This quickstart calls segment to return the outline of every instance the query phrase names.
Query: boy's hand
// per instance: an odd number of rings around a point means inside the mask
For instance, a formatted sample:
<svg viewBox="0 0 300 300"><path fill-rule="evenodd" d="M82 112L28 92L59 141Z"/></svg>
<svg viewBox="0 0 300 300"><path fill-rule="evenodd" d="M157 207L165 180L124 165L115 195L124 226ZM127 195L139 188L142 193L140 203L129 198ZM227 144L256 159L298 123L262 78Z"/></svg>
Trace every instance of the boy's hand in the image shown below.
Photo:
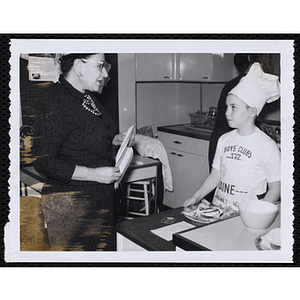
<svg viewBox="0 0 300 300"><path fill-rule="evenodd" d="M186 200L183 204L183 206L187 207L188 206L195 204L197 201L197 200L194 196Z"/></svg>

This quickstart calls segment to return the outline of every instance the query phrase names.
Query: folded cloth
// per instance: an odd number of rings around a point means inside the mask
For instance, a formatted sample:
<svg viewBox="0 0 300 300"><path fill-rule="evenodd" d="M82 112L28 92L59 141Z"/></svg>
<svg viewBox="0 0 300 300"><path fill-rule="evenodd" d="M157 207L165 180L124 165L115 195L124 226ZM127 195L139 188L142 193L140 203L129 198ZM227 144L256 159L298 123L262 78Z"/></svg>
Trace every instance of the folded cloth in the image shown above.
<svg viewBox="0 0 300 300"><path fill-rule="evenodd" d="M162 143L157 139L151 138L152 137L136 134L134 147L138 153L140 155L146 157L151 157L157 159L159 159L162 164L162 173L163 177L164 189L169 191L173 191L173 182L171 170L169 163L169 160L165 149Z"/></svg>
<svg viewBox="0 0 300 300"><path fill-rule="evenodd" d="M139 134L146 136L148 136L154 138L153 129L152 131L152 126L146 126L139 128L136 133Z"/></svg>

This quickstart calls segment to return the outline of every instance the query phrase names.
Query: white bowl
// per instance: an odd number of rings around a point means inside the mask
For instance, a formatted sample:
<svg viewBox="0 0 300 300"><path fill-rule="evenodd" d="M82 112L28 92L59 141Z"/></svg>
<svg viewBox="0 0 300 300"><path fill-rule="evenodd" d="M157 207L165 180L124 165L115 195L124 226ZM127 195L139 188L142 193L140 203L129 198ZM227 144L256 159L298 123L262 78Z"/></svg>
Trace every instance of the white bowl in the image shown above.
<svg viewBox="0 0 300 300"><path fill-rule="evenodd" d="M261 230L266 229L271 226L275 219L277 214L278 210L277 206L271 203L260 200L251 200L249 201L243 201L239 203L240 216L245 226L251 229Z"/></svg>

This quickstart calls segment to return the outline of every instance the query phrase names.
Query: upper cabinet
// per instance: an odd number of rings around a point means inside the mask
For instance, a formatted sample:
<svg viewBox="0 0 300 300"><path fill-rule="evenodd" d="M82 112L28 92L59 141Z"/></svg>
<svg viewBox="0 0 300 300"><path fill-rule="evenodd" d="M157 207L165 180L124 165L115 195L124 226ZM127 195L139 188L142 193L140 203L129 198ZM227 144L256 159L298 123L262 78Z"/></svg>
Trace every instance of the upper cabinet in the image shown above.
<svg viewBox="0 0 300 300"><path fill-rule="evenodd" d="M157 53L151 54L136 54L136 81L185 81L208 82L226 82L234 78L237 74L234 66L233 59L234 54L222 54L200 53L185 53L177 54L163 53L161 54Z"/></svg>
<svg viewBox="0 0 300 300"><path fill-rule="evenodd" d="M210 81L212 77L212 71L213 67L212 54L199 54L185 53L176 55L176 60L178 68L176 68L177 72L177 80L188 81Z"/></svg>
<svg viewBox="0 0 300 300"><path fill-rule="evenodd" d="M157 54L136 54L136 81L166 81L175 80L175 58L174 54L167 53Z"/></svg>

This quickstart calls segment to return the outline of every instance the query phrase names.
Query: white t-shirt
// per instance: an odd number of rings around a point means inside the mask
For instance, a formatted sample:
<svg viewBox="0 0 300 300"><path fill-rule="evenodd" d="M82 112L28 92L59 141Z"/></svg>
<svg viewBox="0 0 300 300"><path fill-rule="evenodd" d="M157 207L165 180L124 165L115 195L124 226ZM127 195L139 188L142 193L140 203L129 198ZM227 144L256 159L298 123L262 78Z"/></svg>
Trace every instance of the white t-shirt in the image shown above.
<svg viewBox="0 0 300 300"><path fill-rule="evenodd" d="M220 171L219 183L214 198L213 203L218 205L227 206L225 205L237 206L237 203L244 200L251 200L256 199L256 195L260 195L266 193L267 182L275 182L281 180L280 165L280 152L275 142L258 128L255 126L255 132L248 136L242 136L238 134L236 129L221 136L218 143L213 163L213 167Z"/></svg>

